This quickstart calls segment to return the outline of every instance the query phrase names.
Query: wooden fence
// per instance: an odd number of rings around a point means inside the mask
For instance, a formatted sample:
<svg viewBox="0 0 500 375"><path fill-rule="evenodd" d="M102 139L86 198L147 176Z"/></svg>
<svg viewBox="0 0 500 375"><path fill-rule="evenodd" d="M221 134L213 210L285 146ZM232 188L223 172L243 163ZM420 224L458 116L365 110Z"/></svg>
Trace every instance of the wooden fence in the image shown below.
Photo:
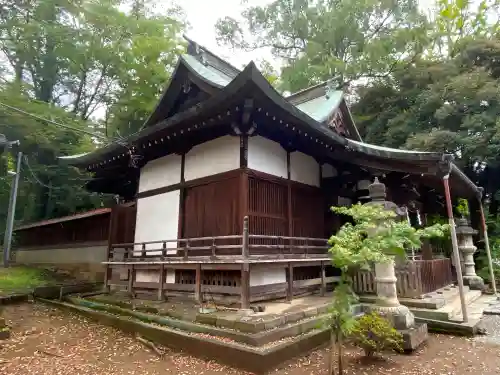
<svg viewBox="0 0 500 375"><path fill-rule="evenodd" d="M426 294L451 284L454 282L452 273L451 262L449 258L441 259L410 261L403 265L397 265L395 272L397 279L397 292L399 297L408 298L419 298ZM376 294L376 288L374 270L360 270L353 276L353 286L356 293L361 294Z"/></svg>

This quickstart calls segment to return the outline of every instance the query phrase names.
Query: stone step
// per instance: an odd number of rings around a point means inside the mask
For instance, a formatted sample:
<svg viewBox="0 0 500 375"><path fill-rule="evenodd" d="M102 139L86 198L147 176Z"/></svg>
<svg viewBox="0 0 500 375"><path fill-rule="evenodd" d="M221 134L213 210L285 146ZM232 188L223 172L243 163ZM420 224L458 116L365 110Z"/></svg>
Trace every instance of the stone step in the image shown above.
<svg viewBox="0 0 500 375"><path fill-rule="evenodd" d="M451 290L446 292L443 298L445 302L443 306L437 309L417 308L410 308L410 310L416 317L442 321L449 321L460 313L461 316L461 302L459 293L454 290ZM469 305L481 297L481 292L475 290L471 291L468 287L464 288L466 304ZM452 288L455 289L458 291L458 288Z"/></svg>

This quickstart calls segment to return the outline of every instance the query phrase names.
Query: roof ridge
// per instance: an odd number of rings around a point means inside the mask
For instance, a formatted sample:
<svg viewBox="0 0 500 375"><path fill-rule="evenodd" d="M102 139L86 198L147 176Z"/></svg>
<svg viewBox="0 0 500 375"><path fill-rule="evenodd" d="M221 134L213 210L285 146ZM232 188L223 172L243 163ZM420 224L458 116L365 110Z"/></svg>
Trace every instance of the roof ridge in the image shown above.
<svg viewBox="0 0 500 375"><path fill-rule="evenodd" d="M199 61L205 65L209 65L213 68L225 74L231 78L234 78L242 71L233 65L212 52L207 48L201 45L185 35L183 36L188 42L187 54L194 57ZM203 58L207 57L202 55L205 54L210 58L214 60L214 62L212 62Z"/></svg>

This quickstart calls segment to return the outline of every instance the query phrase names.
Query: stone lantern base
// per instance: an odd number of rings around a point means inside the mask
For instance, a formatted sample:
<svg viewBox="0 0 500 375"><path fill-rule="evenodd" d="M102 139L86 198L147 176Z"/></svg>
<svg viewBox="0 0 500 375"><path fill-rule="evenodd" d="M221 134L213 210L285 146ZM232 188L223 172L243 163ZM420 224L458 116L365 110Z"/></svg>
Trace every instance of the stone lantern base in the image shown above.
<svg viewBox="0 0 500 375"><path fill-rule="evenodd" d="M476 275L472 276L464 276L463 279L464 285L468 285L471 290L484 290L485 288L484 280L480 277Z"/></svg>

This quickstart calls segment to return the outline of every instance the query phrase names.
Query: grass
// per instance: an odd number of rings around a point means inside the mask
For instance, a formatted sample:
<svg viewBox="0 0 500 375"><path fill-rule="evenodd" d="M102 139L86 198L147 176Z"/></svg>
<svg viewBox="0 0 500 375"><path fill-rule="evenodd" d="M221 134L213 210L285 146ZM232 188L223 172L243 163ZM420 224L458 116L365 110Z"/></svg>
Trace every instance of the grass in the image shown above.
<svg viewBox="0 0 500 375"><path fill-rule="evenodd" d="M5 292L9 292L22 291L43 285L56 284L56 279L47 270L24 267L11 267L9 268L0 268L0 293Z"/></svg>

